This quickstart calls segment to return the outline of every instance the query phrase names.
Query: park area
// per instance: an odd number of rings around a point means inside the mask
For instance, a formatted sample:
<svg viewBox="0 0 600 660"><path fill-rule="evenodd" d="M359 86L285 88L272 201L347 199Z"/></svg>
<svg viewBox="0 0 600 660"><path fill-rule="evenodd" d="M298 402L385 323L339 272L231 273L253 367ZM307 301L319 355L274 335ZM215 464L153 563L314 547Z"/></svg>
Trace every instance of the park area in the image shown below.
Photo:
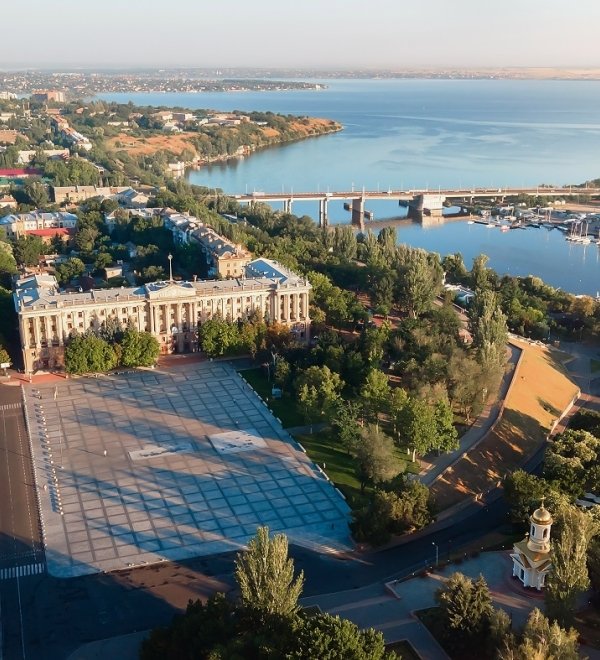
<svg viewBox="0 0 600 660"><path fill-rule="evenodd" d="M554 424L578 395L578 388L569 378L565 366L570 356L550 348L526 342L513 341L522 353L498 421L483 439L451 466L433 483L432 491L439 509L444 510L464 500L490 490L508 473L518 468L544 443Z"/></svg>
<svg viewBox="0 0 600 660"><path fill-rule="evenodd" d="M365 488L365 493L361 493L360 481L357 476L355 459L336 439L328 426L323 424L316 424L311 428L303 414L295 398L285 391L280 398L273 398L271 391L271 383L261 368L240 371L240 375L247 381L267 404L273 413L301 444L305 448L310 459L322 468L334 484L343 493L352 509L360 508L366 501L365 494L373 490L371 485ZM394 452L399 468L402 472L419 473L419 464L412 462L406 452L396 446Z"/></svg>

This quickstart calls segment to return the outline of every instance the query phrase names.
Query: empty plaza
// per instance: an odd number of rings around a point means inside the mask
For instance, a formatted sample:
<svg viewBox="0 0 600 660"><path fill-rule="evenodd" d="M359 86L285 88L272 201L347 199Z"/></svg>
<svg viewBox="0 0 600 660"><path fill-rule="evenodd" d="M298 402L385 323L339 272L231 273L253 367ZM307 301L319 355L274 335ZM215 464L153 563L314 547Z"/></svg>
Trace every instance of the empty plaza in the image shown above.
<svg viewBox="0 0 600 660"><path fill-rule="evenodd" d="M321 550L350 548L347 523L350 510L339 493L300 449L257 396L227 362L206 363L71 380L25 388L26 412L33 451L49 573L64 577L241 549L255 533L258 525L268 525L271 531L286 532L290 541Z"/></svg>

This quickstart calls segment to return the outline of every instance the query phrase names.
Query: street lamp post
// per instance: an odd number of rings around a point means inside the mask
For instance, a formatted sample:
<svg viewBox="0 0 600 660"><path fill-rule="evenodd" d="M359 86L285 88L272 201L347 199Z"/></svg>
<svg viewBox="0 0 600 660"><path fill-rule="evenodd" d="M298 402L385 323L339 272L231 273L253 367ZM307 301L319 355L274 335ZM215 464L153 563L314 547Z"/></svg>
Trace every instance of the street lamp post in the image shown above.
<svg viewBox="0 0 600 660"><path fill-rule="evenodd" d="M436 554L436 560L435 564L436 568L438 567L439 563L439 547L437 543L436 542L432 542L432 545L435 546Z"/></svg>
<svg viewBox="0 0 600 660"><path fill-rule="evenodd" d="M173 281L172 270L172 262L173 256L170 252L167 257L169 261L169 281L171 282Z"/></svg>

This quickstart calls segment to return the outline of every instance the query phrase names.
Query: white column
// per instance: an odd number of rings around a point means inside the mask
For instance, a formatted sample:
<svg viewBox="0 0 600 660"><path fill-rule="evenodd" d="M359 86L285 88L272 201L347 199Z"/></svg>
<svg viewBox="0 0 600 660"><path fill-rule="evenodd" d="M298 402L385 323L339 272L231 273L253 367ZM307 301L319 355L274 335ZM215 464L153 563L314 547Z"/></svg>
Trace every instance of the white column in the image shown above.
<svg viewBox="0 0 600 660"><path fill-rule="evenodd" d="M301 294L298 293L294 294L294 308L295 312L294 315L297 322L300 320L300 295Z"/></svg>
<svg viewBox="0 0 600 660"><path fill-rule="evenodd" d="M40 321L39 317L34 317L33 322L34 320L34 339L36 347L37 348L41 347L41 336Z"/></svg>

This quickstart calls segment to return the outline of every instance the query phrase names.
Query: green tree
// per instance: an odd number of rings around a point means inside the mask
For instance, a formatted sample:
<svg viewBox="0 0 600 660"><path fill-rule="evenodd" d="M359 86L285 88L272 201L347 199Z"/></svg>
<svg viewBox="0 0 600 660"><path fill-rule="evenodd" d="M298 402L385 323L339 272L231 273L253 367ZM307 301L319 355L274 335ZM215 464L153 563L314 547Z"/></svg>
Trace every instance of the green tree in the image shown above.
<svg viewBox="0 0 600 660"><path fill-rule="evenodd" d="M397 284L399 303L408 313L411 318L416 318L429 310L442 285L442 270L437 255L431 255L421 249L409 249L400 270Z"/></svg>
<svg viewBox="0 0 600 660"><path fill-rule="evenodd" d="M302 619L302 624L299 628L293 650L285 657L291 660L322 659L380 660L396 657L385 652L385 642L382 634L372 629L360 630L353 622L325 613L320 613L314 616L309 616Z"/></svg>
<svg viewBox="0 0 600 660"><path fill-rule="evenodd" d="M91 334L84 335L76 335L69 340L65 348L65 366L67 373L72 374L101 373L109 370L115 367L117 363L117 358L113 347L103 340Z"/></svg>
<svg viewBox="0 0 600 660"><path fill-rule="evenodd" d="M406 444L413 452L413 462L417 455L423 455L438 447L438 429L433 407L423 400L416 397L410 397L403 411L402 418L402 422L400 426L400 433Z"/></svg>
<svg viewBox="0 0 600 660"><path fill-rule="evenodd" d="M358 420L360 416L360 407L356 402L340 399L335 406L335 411L332 416L331 423L332 429L338 441L346 450L348 454L354 453L362 436L362 430Z"/></svg>
<svg viewBox="0 0 600 660"><path fill-rule="evenodd" d="M547 492L548 487L547 483L543 480L522 470L516 470L506 476L503 482L504 497L509 506L511 523L518 525L522 525L526 524L532 511L538 506L541 499Z"/></svg>
<svg viewBox="0 0 600 660"><path fill-rule="evenodd" d="M434 405L434 416L436 427L436 432L437 436L436 443L436 450L443 452L448 452L453 451L458 448L458 433L454 425L454 416L449 403L445 397L437 401Z"/></svg>
<svg viewBox="0 0 600 660"><path fill-rule="evenodd" d="M568 631L560 627L557 622L552 623L536 608L531 611L518 645L513 649L507 644L501 657L505 657L517 660L576 660L580 657L578 646L578 632L572 628Z"/></svg>
<svg viewBox="0 0 600 660"><path fill-rule="evenodd" d="M6 350L2 347L0 347L0 364L7 364L8 362L9 366L12 362L10 356Z"/></svg>
<svg viewBox="0 0 600 660"><path fill-rule="evenodd" d="M29 203L37 209L46 206L49 200L46 187L39 178L29 178L25 183L23 189Z"/></svg>
<svg viewBox="0 0 600 660"><path fill-rule="evenodd" d="M158 341L152 334L145 332L140 332L133 328L127 328L123 334L120 344L120 364L125 367L151 366L155 364L160 352L160 346Z"/></svg>
<svg viewBox="0 0 600 660"><path fill-rule="evenodd" d="M72 257L55 267L56 276L60 284L64 285L68 283L72 280L81 276L85 270L85 265L82 260L76 257Z"/></svg>
<svg viewBox="0 0 600 660"><path fill-rule="evenodd" d="M18 264L22 266L38 266L40 254L43 254L44 248L44 243L40 237L28 235L29 236L21 236L16 239L14 243L14 255Z"/></svg>
<svg viewBox="0 0 600 660"><path fill-rule="evenodd" d="M569 505L560 509L556 518L560 531L558 537L552 541L552 569L546 581L545 595L547 612L551 619L557 620L560 625L571 625L574 620L575 608L577 597L590 586L587 565L587 552L591 540L598 530L597 523L590 514L574 506Z"/></svg>
<svg viewBox="0 0 600 660"><path fill-rule="evenodd" d="M401 468L399 463L395 456L393 440L374 426L368 426L363 431L361 439L356 447L356 472L363 492L367 484L378 484L394 477L400 472Z"/></svg>
<svg viewBox="0 0 600 660"><path fill-rule="evenodd" d="M470 275L471 285L475 291L480 292L488 288L489 284L489 270L486 266L489 259L486 255L482 254L474 258Z"/></svg>
<svg viewBox="0 0 600 660"><path fill-rule="evenodd" d="M378 427L380 415L387 411L388 404L390 397L390 389L387 375L378 369L372 368L367 373L365 382L362 387L360 393L367 419Z"/></svg>
<svg viewBox="0 0 600 660"><path fill-rule="evenodd" d="M436 592L436 599L440 607L442 622L447 634L449 642L456 649L463 649L481 638L487 630L493 609L489 590L482 575L475 581L460 573L454 573L448 579L445 585Z"/></svg>
<svg viewBox="0 0 600 660"><path fill-rule="evenodd" d="M307 421L311 423L311 433L313 421L321 419L326 420L331 416L340 397L339 393L342 388L343 383L339 375L333 372L326 366L312 366L296 375L296 389L301 407Z"/></svg>
<svg viewBox="0 0 600 660"><path fill-rule="evenodd" d="M288 542L285 534L279 534L270 539L268 527L259 527L255 536L248 544L248 551L238 554L235 564L235 577L240 589L242 605L262 615L274 615L288 617L296 613L298 608L297 602L303 589L304 577L302 570L295 579L293 561L288 556Z"/></svg>
<svg viewBox="0 0 600 660"><path fill-rule="evenodd" d="M0 240L0 275L4 275L9 276L17 273L17 266L16 262L11 244Z"/></svg>
<svg viewBox="0 0 600 660"><path fill-rule="evenodd" d="M490 290L479 290L469 310L469 325L473 340L473 347L477 348L480 361L485 369L498 368L506 363L506 352L507 332L506 317L502 312L497 294Z"/></svg>
<svg viewBox="0 0 600 660"><path fill-rule="evenodd" d="M218 316L216 316L201 324L199 328L199 340L202 350L210 357L215 357L224 355L232 352L237 349L238 341L238 335L237 326L229 322Z"/></svg>

